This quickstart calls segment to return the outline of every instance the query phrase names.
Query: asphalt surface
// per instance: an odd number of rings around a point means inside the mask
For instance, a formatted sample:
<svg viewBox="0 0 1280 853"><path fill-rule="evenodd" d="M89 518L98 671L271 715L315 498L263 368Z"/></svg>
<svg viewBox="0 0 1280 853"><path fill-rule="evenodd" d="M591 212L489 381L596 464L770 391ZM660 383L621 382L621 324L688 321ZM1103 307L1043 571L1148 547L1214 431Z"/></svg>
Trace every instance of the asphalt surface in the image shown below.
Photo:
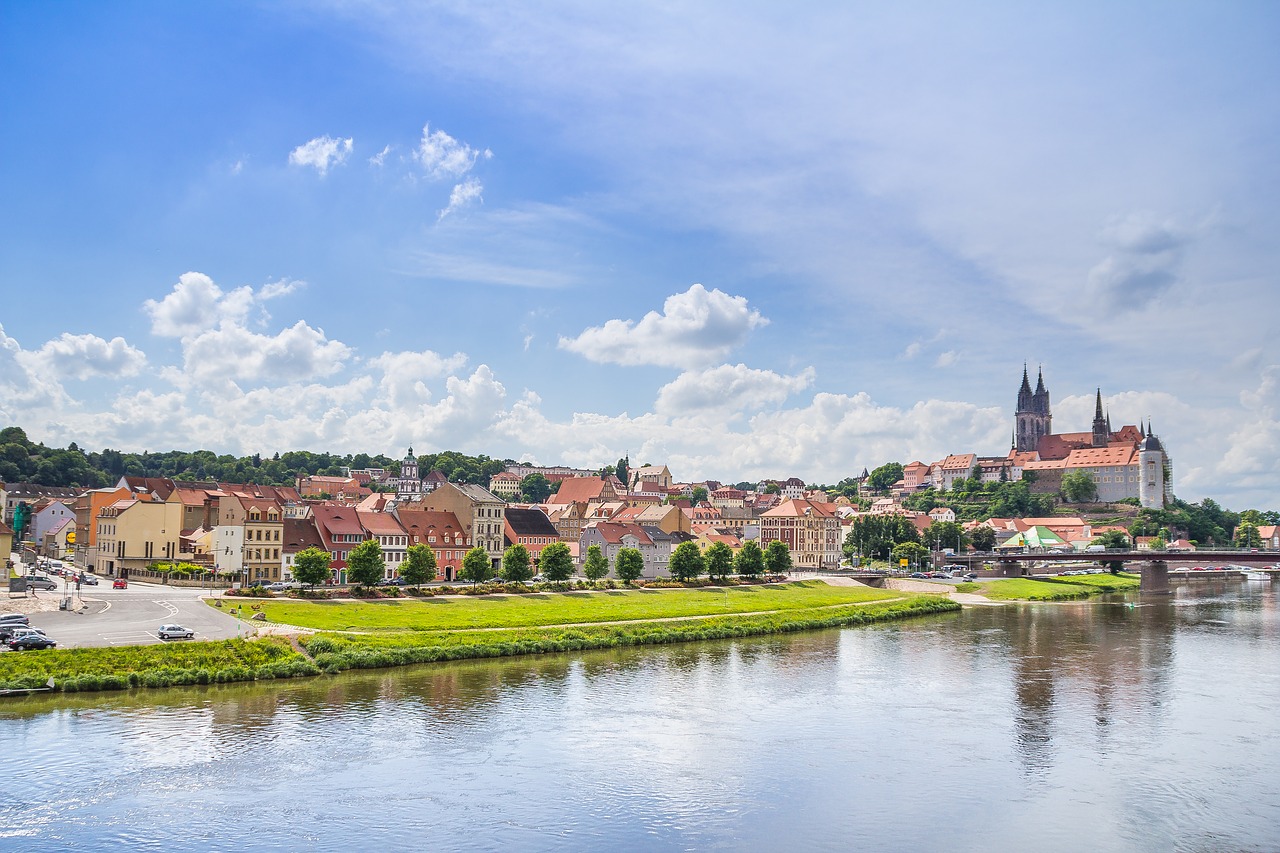
<svg viewBox="0 0 1280 853"><path fill-rule="evenodd" d="M162 624L178 624L195 632L195 640L216 640L252 635L252 625L205 603L201 597L217 596L208 589L187 588L130 581L127 589L113 589L110 579L101 579L98 586L83 586L78 593L72 590L71 610L56 609L64 593L61 588L57 591L37 591L37 598L52 602L54 609L29 614L30 625L44 630L61 648L124 645L145 645L163 642L188 642L184 640L160 640L156 633ZM234 600L225 602L233 606ZM0 600L0 610L5 609Z"/></svg>

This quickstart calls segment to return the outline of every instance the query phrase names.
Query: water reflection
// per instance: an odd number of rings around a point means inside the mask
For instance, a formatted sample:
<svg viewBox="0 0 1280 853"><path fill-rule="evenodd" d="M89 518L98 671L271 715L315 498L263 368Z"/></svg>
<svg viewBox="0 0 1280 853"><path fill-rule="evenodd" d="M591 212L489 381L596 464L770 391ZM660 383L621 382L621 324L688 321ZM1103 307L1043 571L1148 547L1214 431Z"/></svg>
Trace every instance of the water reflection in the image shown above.
<svg viewBox="0 0 1280 853"><path fill-rule="evenodd" d="M0 838L21 839L32 849L56 849L69 837L87 849L123 844L175 849L389 847L465 849L796 849L1012 849L1034 838L1037 849L1164 850L1191 838L1203 849L1277 847L1280 806L1273 782L1279 752L1270 718L1280 697L1276 600L1271 590L1203 587L1151 602L1136 600L978 609L910 622L737 641L440 664L304 680L111 694L30 697L0 705L0 753L24 772L0 774ZM1244 814L1231 791L1253 789Z"/></svg>

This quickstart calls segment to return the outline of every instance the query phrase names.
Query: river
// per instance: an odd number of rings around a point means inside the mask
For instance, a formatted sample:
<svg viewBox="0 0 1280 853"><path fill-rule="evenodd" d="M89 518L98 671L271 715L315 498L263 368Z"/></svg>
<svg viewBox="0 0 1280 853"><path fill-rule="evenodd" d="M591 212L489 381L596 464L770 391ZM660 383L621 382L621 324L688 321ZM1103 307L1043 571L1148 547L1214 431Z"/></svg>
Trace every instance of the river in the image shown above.
<svg viewBox="0 0 1280 853"><path fill-rule="evenodd" d="M901 623L747 640L425 666L267 684L6 699L0 708L0 850L584 850L1276 851L1280 849L1280 584L1222 582L1178 589L1172 597L980 608Z"/></svg>

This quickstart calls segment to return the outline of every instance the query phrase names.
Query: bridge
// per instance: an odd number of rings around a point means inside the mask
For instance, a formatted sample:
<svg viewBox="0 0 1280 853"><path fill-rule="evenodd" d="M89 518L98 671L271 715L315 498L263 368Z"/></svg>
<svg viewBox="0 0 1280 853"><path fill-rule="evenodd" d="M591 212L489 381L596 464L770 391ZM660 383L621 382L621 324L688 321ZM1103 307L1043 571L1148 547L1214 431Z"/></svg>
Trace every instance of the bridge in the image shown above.
<svg viewBox="0 0 1280 853"><path fill-rule="evenodd" d="M1118 562L1127 566L1136 562L1141 579L1140 589L1144 592L1169 593L1169 573L1183 571L1192 566L1212 566L1229 564L1267 572L1274 580L1280 573L1280 552L1276 551L1205 550L1191 551L1166 551L1109 549L1105 551L1065 552L1040 551L971 553L946 557L951 564L963 565L974 571L985 569L987 565L992 565L997 575L1003 577L1021 577L1030 574L1027 570L1033 563L1093 563L1106 564ZM1213 572L1210 576L1222 577L1225 572Z"/></svg>

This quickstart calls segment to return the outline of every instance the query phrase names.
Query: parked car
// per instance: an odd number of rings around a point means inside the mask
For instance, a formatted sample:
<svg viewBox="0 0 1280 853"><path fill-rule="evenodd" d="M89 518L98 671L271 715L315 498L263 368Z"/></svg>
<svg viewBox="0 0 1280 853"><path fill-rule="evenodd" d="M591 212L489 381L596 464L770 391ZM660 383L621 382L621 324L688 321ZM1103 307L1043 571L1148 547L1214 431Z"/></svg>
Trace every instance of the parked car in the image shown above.
<svg viewBox="0 0 1280 853"><path fill-rule="evenodd" d="M25 625L29 624L29 619L26 614L18 613L5 613L0 615L0 625L7 624L18 624Z"/></svg>
<svg viewBox="0 0 1280 853"><path fill-rule="evenodd" d="M81 574L78 576L78 580L81 584L88 585L98 585L99 583L98 579L92 575Z"/></svg>
<svg viewBox="0 0 1280 853"><path fill-rule="evenodd" d="M157 632L157 637L162 640L181 638L190 639L194 637L194 632L180 625L174 624L166 624L160 626Z"/></svg>
<svg viewBox="0 0 1280 853"><path fill-rule="evenodd" d="M31 629L26 624L8 623L0 624L0 643L7 644L14 638L31 632Z"/></svg>
<svg viewBox="0 0 1280 853"><path fill-rule="evenodd" d="M26 578L27 585L28 589L58 590L58 583L51 578L46 576L33 575Z"/></svg>
<svg viewBox="0 0 1280 853"><path fill-rule="evenodd" d="M908 577L915 578L927 578L930 576L926 573L922 572L912 572Z"/></svg>
<svg viewBox="0 0 1280 853"><path fill-rule="evenodd" d="M116 578L112 585L113 589L123 589L127 588L128 584L126 579L122 578Z"/></svg>
<svg viewBox="0 0 1280 853"><path fill-rule="evenodd" d="M42 634L30 633L16 636L9 641L9 647L14 650L46 649L56 647L57 643L50 638Z"/></svg>

